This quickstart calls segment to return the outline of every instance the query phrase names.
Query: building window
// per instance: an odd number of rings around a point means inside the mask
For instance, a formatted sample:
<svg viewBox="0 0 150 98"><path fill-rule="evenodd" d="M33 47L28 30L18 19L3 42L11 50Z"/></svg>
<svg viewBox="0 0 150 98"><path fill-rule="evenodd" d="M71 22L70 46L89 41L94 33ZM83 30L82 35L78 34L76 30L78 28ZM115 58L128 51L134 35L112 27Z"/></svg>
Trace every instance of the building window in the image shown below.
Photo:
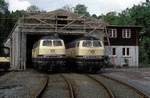
<svg viewBox="0 0 150 98"><path fill-rule="evenodd" d="M109 37L112 38L116 38L117 36L117 29L109 29L108 34L109 32Z"/></svg>
<svg viewBox="0 0 150 98"><path fill-rule="evenodd" d="M131 29L123 29L122 32L122 37L125 38L131 38Z"/></svg>
<svg viewBox="0 0 150 98"><path fill-rule="evenodd" d="M122 55L125 56L129 56L130 54L129 48L123 48L122 51Z"/></svg>
<svg viewBox="0 0 150 98"><path fill-rule="evenodd" d="M113 56L116 55L116 48L112 48L112 54Z"/></svg>

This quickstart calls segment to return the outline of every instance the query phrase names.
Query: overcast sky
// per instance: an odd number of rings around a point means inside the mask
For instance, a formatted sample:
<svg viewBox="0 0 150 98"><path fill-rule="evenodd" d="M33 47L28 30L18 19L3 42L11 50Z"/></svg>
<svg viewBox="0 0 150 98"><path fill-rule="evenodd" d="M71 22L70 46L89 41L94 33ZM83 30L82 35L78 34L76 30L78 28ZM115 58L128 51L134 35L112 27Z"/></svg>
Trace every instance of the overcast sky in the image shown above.
<svg viewBox="0 0 150 98"><path fill-rule="evenodd" d="M66 5L68 5L72 7L73 7L78 4L83 4L87 7L89 8L87 10L91 13L89 14L94 14L94 13L98 15L108 13L106 12L114 11L119 12L127 8L128 7L130 8L131 7L135 4L136 5L140 3L146 1L144 0L6 0L9 4L9 10L11 11L20 10L24 9L25 10L31 5L35 5L39 7L41 9L48 11L50 11L61 8Z"/></svg>

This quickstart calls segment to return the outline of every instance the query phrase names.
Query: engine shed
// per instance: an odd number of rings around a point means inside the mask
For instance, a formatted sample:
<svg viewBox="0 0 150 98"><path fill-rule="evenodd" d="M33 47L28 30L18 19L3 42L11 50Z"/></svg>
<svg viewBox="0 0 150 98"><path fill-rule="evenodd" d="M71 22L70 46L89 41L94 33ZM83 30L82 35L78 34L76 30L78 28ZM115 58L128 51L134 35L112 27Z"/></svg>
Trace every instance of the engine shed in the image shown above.
<svg viewBox="0 0 150 98"><path fill-rule="evenodd" d="M105 33L106 27L106 23L100 20L95 19L83 16L69 12L62 10L57 10L49 12L37 14L35 15L31 15L25 16L19 19L14 28L10 34L5 44L5 45L10 47L10 59L11 69L14 70L24 70L29 67L32 67L31 59L32 57L32 50L33 44L43 36L46 35L50 35L56 33L58 34L60 38L62 38L65 42L66 43L73 40L83 36L87 34L99 38L97 39L103 40Z"/></svg>

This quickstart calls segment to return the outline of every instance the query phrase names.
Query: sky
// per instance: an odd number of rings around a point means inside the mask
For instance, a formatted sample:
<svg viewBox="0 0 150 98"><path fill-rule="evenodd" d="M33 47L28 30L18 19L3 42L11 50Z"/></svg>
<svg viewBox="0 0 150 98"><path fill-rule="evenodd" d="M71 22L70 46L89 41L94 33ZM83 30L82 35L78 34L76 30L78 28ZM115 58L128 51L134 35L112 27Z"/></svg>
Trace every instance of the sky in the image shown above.
<svg viewBox="0 0 150 98"><path fill-rule="evenodd" d="M120 11L127 9L125 8L130 8L134 5L141 4L139 3L146 1L144 0L7 0L5 1L9 3L9 9L10 11L21 10L25 10L31 5L35 5L39 7L39 8L43 10L50 11L55 10L61 8L66 5L69 5L70 7L74 7L78 4L84 4L87 8L87 9L90 13L91 14L95 14L99 15L101 14L105 14L111 11L122 12Z"/></svg>

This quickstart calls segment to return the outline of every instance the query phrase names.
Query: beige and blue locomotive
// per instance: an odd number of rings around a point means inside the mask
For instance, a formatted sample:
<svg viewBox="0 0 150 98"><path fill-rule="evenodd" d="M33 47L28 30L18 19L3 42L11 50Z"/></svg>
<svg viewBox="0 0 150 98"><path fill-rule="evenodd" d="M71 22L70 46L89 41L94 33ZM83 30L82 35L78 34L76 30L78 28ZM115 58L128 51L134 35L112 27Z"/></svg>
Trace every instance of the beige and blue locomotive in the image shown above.
<svg viewBox="0 0 150 98"><path fill-rule="evenodd" d="M37 68L41 70L52 71L57 71L58 69L58 71L64 68L65 64L65 48L64 41L61 39L57 37L53 36L46 36L44 37L39 40L33 45L32 54L32 60L35 68Z"/></svg>
<svg viewBox="0 0 150 98"><path fill-rule="evenodd" d="M10 67L10 62L9 49L8 47L2 47L4 46L0 47L0 69L7 71Z"/></svg>
<svg viewBox="0 0 150 98"><path fill-rule="evenodd" d="M79 71L94 72L94 73L98 71L102 68L104 60L104 48L103 41L97 39L93 37L84 37L79 39L78 39L67 44L66 54L69 60L68 61L68 66L70 69L74 69Z"/></svg>

